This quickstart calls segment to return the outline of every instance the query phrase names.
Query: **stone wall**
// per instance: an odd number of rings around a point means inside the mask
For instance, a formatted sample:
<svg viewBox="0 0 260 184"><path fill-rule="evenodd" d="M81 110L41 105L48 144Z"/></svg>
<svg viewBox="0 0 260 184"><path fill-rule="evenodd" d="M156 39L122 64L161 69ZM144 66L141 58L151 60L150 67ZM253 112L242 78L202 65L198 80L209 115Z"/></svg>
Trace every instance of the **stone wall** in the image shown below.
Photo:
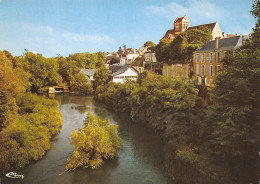
<svg viewBox="0 0 260 184"><path fill-rule="evenodd" d="M190 64L177 64L169 65L165 63L163 65L163 75L177 77L184 77L189 78L190 74Z"/></svg>

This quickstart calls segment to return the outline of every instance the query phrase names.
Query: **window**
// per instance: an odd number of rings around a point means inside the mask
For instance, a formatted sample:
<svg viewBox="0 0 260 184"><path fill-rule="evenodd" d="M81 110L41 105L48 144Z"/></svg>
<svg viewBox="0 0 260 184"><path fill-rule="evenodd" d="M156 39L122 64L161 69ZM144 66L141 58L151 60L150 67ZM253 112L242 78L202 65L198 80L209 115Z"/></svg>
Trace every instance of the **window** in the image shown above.
<svg viewBox="0 0 260 184"><path fill-rule="evenodd" d="M210 76L213 76L214 75L213 71L214 73L214 69L213 65L210 65L210 69L209 67L210 71Z"/></svg>
<svg viewBox="0 0 260 184"><path fill-rule="evenodd" d="M205 65L201 65L201 75L205 75Z"/></svg>
<svg viewBox="0 0 260 184"><path fill-rule="evenodd" d="M196 62L199 62L199 54L197 52L196 57Z"/></svg>
<svg viewBox="0 0 260 184"><path fill-rule="evenodd" d="M202 55L203 57L202 62L205 62L206 58L206 53L203 53Z"/></svg>
<svg viewBox="0 0 260 184"><path fill-rule="evenodd" d="M220 62L221 60L221 52L218 52L217 55L217 62Z"/></svg>
<svg viewBox="0 0 260 184"><path fill-rule="evenodd" d="M199 74L199 64L196 64L196 74Z"/></svg>
<svg viewBox="0 0 260 184"><path fill-rule="evenodd" d="M210 53L209 59L210 63L214 63L214 53Z"/></svg>

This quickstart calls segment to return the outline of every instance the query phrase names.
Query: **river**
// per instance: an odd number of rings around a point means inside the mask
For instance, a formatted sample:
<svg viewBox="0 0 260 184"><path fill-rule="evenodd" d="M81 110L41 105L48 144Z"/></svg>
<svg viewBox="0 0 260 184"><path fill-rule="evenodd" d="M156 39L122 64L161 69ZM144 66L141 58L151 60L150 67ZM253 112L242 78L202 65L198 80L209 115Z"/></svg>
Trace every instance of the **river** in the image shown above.
<svg viewBox="0 0 260 184"><path fill-rule="evenodd" d="M92 97L71 95L67 94L60 94L55 97L59 102L59 109L63 117L63 126L60 133L52 139L52 144L51 148L44 156L41 160L34 162L16 173L24 175L24 179L13 179L5 178L1 180L3 184L8 183L15 184L19 183L30 184L169 184L173 182L163 169L164 155L163 151L164 145L158 136L156 136L153 130L143 124L133 123L128 115L115 113L107 109L104 105L97 102ZM86 115L89 111L96 115L96 116L109 119L111 124L118 124L118 133L122 141L122 147L117 158L112 160L106 160L104 164L99 168L94 170L90 169L80 169L70 172L65 172L66 160L73 152L74 146L69 144L71 131L82 127Z"/></svg>

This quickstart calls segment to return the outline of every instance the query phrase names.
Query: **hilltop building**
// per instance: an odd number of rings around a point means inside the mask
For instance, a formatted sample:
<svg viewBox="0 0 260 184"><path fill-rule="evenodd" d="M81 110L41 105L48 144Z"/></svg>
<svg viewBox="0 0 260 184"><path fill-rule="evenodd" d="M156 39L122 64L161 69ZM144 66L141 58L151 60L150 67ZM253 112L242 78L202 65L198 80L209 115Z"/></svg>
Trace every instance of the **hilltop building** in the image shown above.
<svg viewBox="0 0 260 184"><path fill-rule="evenodd" d="M190 21L189 20L187 16L186 15L183 17L179 17L175 19L174 24L174 28L167 31L163 37L162 39L166 38L172 40L179 34L186 31L186 30L195 29L204 26L208 27L212 32L213 41L216 37L223 37L221 30L217 22L213 23L206 24L190 27L189 26Z"/></svg>

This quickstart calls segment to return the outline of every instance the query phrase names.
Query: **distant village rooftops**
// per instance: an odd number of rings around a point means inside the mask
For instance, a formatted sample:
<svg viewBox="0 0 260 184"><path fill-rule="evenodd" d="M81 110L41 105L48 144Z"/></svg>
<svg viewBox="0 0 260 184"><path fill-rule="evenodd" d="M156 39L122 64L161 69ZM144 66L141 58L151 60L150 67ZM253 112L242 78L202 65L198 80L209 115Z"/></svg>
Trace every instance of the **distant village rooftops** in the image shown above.
<svg viewBox="0 0 260 184"><path fill-rule="evenodd" d="M144 63L145 59L144 57L139 57L137 58L129 65L134 66L143 66L143 61Z"/></svg>
<svg viewBox="0 0 260 184"><path fill-rule="evenodd" d="M109 68L109 69L112 74L118 71L123 65L113 64L115 65L111 65Z"/></svg>

